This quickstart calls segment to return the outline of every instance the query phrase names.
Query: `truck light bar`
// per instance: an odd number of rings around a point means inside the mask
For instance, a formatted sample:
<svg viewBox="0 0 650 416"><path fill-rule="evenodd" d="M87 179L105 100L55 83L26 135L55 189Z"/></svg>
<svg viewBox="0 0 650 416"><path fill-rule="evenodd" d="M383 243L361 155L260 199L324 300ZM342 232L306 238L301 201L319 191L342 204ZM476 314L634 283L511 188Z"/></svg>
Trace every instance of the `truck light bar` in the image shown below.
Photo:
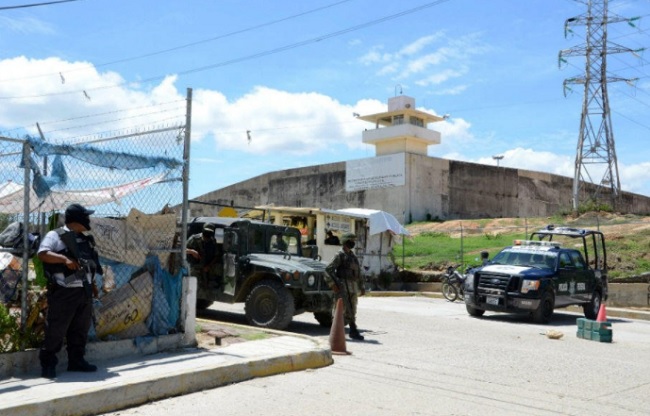
<svg viewBox="0 0 650 416"><path fill-rule="evenodd" d="M516 239L518 240L514 240L513 245L518 246L535 246L550 247L554 247L558 248L562 245L558 242L550 241L544 241L526 240L522 240Z"/></svg>

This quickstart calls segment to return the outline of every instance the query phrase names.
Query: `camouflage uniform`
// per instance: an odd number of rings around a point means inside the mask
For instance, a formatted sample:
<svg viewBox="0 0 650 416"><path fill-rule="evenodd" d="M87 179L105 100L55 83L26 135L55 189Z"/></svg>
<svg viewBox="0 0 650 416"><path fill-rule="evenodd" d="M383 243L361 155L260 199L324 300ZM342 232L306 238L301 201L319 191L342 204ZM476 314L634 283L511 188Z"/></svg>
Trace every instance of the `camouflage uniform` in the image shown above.
<svg viewBox="0 0 650 416"><path fill-rule="evenodd" d="M333 258L326 268L325 281L334 291L337 287L340 296L345 296L349 298L350 307L345 306L345 319L350 325L350 336L355 339L364 339L359 333L356 326L356 316L359 292L362 296L365 292L360 272L360 265L358 259L350 247L348 250L342 248ZM343 243L345 247L346 241L354 239L354 235L347 235L343 237ZM344 287L338 287L337 281ZM348 303L344 300L344 306Z"/></svg>
<svg viewBox="0 0 650 416"><path fill-rule="evenodd" d="M197 259L190 255L187 256L190 264L191 275L196 276L198 281L199 290L208 289L222 284L222 274L218 267L223 253L218 245L214 236L214 232L207 234L205 228L203 233L193 235L188 239L186 247L199 253L201 259Z"/></svg>

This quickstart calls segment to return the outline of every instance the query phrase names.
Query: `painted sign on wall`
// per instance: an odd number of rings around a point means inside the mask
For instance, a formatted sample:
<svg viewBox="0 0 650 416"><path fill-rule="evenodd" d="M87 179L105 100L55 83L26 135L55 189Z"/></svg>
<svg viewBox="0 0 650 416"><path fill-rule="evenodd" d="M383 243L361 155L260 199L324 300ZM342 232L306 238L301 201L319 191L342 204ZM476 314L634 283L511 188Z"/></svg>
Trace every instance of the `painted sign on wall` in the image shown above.
<svg viewBox="0 0 650 416"><path fill-rule="evenodd" d="M352 192L364 190L380 189L405 185L405 155L402 153L358 160L346 161L346 192Z"/></svg>

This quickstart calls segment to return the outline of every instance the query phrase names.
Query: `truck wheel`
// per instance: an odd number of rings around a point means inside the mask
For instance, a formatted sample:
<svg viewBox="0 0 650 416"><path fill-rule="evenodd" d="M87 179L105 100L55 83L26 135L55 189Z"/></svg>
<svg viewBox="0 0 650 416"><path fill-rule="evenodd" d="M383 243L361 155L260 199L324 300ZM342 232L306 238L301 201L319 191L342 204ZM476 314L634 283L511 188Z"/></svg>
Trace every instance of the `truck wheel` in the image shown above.
<svg viewBox="0 0 650 416"><path fill-rule="evenodd" d="M333 321L333 317L331 313L329 312L315 312L314 315L315 318L318 322L320 326L328 328L331 328Z"/></svg>
<svg viewBox="0 0 650 416"><path fill-rule="evenodd" d="M196 302L196 309L199 310L204 310L208 308L208 307L212 305L213 301L208 300L204 299L197 299Z"/></svg>
<svg viewBox="0 0 650 416"><path fill-rule="evenodd" d="M534 322L538 323L545 324L549 323L554 309L554 297L552 292L546 291L542 296L540 303L537 309L532 312L532 317Z"/></svg>
<svg viewBox="0 0 650 416"><path fill-rule="evenodd" d="M448 301L453 302L458 298L458 293L455 287L447 281L445 281L442 285L442 293L443 295Z"/></svg>
<svg viewBox="0 0 650 416"><path fill-rule="evenodd" d="M245 314L248 321L251 325L267 328L276 329L285 329L291 321L295 310L293 297L287 288L284 287L280 282L272 280L264 280L257 283L253 288L247 298L245 304Z"/></svg>
<svg viewBox="0 0 650 416"><path fill-rule="evenodd" d="M583 310L585 317L590 320L596 320L601 305L602 299L602 294L598 291L593 291L590 302L583 304Z"/></svg>
<svg viewBox="0 0 650 416"><path fill-rule="evenodd" d="M466 305L466 309L469 315L475 317L480 317L484 315L485 311L486 310L478 309L469 305Z"/></svg>

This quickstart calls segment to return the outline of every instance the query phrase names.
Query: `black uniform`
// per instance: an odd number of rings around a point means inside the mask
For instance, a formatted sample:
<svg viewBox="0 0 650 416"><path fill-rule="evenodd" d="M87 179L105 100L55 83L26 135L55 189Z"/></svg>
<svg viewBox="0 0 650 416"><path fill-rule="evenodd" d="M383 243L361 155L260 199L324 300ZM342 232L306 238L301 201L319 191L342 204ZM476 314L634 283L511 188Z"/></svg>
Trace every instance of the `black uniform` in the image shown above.
<svg viewBox="0 0 650 416"><path fill-rule="evenodd" d="M92 320L92 279L96 271L101 272L97 253L94 248L94 241L91 236L73 232L67 226L47 233L39 248L39 253L51 252L75 259L82 267L77 271L66 268L65 264L43 262L45 273L48 279L48 291L47 296L48 304L44 342L39 354L43 376L49 378L56 377L57 354L61 349L65 340L67 344L68 362L68 371L96 371L96 366L87 363L84 358L88 334Z"/></svg>

